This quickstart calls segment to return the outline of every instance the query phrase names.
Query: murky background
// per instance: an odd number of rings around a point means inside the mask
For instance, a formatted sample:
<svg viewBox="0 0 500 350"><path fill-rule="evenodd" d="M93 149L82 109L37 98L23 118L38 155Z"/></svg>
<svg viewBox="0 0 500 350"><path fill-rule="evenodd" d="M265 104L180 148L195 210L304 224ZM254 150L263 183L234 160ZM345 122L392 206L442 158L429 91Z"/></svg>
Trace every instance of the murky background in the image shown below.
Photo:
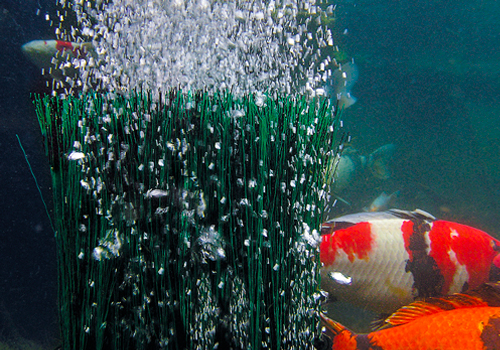
<svg viewBox="0 0 500 350"><path fill-rule="evenodd" d="M336 2L336 44L349 57L353 57L359 69L359 78L352 91L359 101L344 112L344 126L351 136L350 146L366 156L383 145L391 143L397 147L391 161L392 175L387 181L365 176L356 179L338 196L350 204L339 202L330 215L361 211L382 193L401 191L392 206L404 209L423 209L438 217L472 225L500 238L499 223L500 158L498 141L500 137L500 97L500 4L495 0L458 2L420 0L391 3L386 1L350 1ZM0 252L2 259L0 269L0 339L14 339L17 344L24 343L19 339L28 339L48 347L57 343L56 294L57 286L55 247L52 231L36 186L16 136L20 138L45 199L50 209L50 175L34 110L30 100L30 92L44 91L39 70L24 57L20 49L21 45L31 40L55 38L54 31L44 19L44 14L54 12L54 1L24 0L0 2Z"/></svg>
<svg viewBox="0 0 500 350"><path fill-rule="evenodd" d="M397 207L408 209L421 208L441 218L456 220L482 228L494 235L498 234L499 127L498 122L500 116L498 91L500 67L498 63L500 26L494 19L500 10L499 5L492 1L474 1L452 6L443 1L431 2L423 1L389 4L379 1L371 2L344 3L338 6L340 27L349 29L342 46L356 59L361 74L353 92L360 100L346 112L345 123L353 138L353 146L369 153L384 143L394 143L397 147L392 179L380 184L370 184L353 194L361 198L376 197L382 189L388 192L401 191Z"/></svg>

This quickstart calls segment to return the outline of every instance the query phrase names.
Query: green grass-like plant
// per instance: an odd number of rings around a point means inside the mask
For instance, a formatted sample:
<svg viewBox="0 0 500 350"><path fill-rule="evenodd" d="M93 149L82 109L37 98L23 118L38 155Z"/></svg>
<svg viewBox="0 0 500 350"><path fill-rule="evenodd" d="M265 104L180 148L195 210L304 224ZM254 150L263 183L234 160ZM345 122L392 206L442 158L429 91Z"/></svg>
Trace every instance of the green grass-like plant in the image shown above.
<svg viewBox="0 0 500 350"><path fill-rule="evenodd" d="M211 349L215 347L238 349L273 349L310 348L319 334L319 321L314 311L318 309L319 255L313 237L320 225L323 205L323 167L336 148L336 117L327 102L280 96L248 96L237 98L225 91L211 96L201 92L191 94L173 90L154 100L151 93L134 92L128 97L90 93L68 98L36 97L35 104L52 172L56 237L59 268L59 316L64 349Z"/></svg>

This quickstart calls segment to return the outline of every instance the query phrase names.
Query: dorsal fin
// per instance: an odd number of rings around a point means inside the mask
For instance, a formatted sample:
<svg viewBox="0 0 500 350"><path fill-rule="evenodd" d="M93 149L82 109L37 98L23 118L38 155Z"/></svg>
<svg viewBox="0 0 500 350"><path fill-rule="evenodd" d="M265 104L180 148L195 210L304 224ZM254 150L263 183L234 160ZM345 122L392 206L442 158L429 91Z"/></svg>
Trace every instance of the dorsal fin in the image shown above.
<svg viewBox="0 0 500 350"><path fill-rule="evenodd" d="M395 216L404 219L409 219L407 220L416 219L428 221L434 221L435 217L429 213L425 211L420 209L416 209L413 211L408 211L396 209L390 209L389 212L393 214Z"/></svg>
<svg viewBox="0 0 500 350"><path fill-rule="evenodd" d="M329 220L322 224L321 231L322 235L333 233L335 231L348 228L362 222L372 222L378 220L388 220L396 218L407 220L414 220L416 219L430 222L435 220L434 216L422 210L418 209L412 211L408 211L396 209L392 209L382 212L364 212L346 215Z"/></svg>
<svg viewBox="0 0 500 350"><path fill-rule="evenodd" d="M464 293L457 293L449 296L428 298L424 300L414 302L399 309L378 325L377 330L405 324L421 317L437 313L444 312L455 309L475 307L483 307L487 306L494 307L500 307L500 282L490 282L482 285L476 290Z"/></svg>

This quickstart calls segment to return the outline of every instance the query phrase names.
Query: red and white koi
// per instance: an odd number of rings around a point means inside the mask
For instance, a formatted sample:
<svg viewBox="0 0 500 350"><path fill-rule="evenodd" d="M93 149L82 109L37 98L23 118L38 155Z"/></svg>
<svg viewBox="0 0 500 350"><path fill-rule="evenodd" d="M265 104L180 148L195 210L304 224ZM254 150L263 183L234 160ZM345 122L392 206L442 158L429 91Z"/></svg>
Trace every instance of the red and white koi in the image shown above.
<svg viewBox="0 0 500 350"><path fill-rule="evenodd" d="M484 282L500 280L500 241L480 230L461 224L436 219L431 215L421 210L409 211L391 210L386 212L364 213L348 215L327 222L322 225L322 240L320 244L321 272L321 286L334 297L377 312L390 313L419 298L440 296L476 288Z"/></svg>
<svg viewBox="0 0 500 350"><path fill-rule="evenodd" d="M28 59L37 66L42 69L42 73L47 73L57 80L62 80L68 76L75 76L78 66L75 66L74 59L84 59L81 64L95 64L96 53L93 44L88 42L80 43L57 40L33 40L23 45L21 49Z"/></svg>

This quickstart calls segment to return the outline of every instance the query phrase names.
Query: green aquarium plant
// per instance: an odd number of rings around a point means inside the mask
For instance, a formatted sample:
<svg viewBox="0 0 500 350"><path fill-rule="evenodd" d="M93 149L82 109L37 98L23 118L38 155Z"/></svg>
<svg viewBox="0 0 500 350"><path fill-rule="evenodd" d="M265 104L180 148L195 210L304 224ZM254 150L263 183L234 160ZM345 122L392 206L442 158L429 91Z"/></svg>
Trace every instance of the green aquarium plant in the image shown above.
<svg viewBox="0 0 500 350"><path fill-rule="evenodd" d="M153 98L151 93L134 92L126 96L89 93L74 97L36 97L35 105L51 168L59 276L59 318L64 349L210 349L214 348L251 349L273 349L310 348L320 332L317 311L319 306L318 281L319 276L318 235L324 199L323 170L328 157L335 156L338 118L326 101L258 94L236 97L227 91L209 95L203 92L189 93L172 90Z"/></svg>

